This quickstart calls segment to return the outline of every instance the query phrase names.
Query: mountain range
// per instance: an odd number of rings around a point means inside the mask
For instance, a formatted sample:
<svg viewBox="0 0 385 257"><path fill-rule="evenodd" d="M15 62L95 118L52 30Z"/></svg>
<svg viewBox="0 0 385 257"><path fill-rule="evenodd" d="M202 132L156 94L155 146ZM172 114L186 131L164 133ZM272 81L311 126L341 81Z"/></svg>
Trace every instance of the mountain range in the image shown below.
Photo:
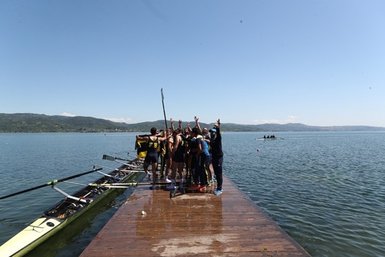
<svg viewBox="0 0 385 257"><path fill-rule="evenodd" d="M72 117L56 115L52 116L42 114L22 113L10 114L0 113L0 132L4 133L13 132L148 132L152 126L163 130L165 125L163 120L143 122L139 123L131 124L115 122L108 120L90 117L86 117L78 116ZM246 125L231 123L221 123L222 131L249 132L255 131L268 132L291 131L385 131L385 127L361 126L311 126L298 123L280 124L270 124ZM214 124L200 123L201 127L211 128ZM188 121L192 127L196 124L192 121ZM188 122L183 122L184 126Z"/></svg>

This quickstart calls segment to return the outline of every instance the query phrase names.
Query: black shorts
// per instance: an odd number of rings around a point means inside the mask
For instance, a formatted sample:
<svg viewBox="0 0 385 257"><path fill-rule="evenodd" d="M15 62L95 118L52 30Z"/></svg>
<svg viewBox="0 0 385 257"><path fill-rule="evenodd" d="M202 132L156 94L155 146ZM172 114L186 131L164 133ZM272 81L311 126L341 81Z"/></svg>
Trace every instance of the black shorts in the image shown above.
<svg viewBox="0 0 385 257"><path fill-rule="evenodd" d="M182 152L177 152L179 151L175 152L175 154L173 158L173 162L182 163L186 162L185 161L185 154Z"/></svg>
<svg viewBox="0 0 385 257"><path fill-rule="evenodd" d="M148 164L157 163L158 161L158 156L159 156L157 152L152 152L154 153L150 152L152 153L147 153L146 157L145 158L144 162Z"/></svg>

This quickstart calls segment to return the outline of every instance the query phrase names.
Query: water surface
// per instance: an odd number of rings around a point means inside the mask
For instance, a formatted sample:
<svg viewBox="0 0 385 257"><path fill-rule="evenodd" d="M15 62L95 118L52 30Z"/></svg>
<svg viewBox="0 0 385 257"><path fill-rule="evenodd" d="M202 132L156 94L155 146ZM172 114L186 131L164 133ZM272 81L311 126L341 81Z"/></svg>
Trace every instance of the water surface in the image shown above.
<svg viewBox="0 0 385 257"><path fill-rule="evenodd" d="M262 208L291 236L298 242L313 256L347 256L351 257L374 256L385 256L385 182L384 173L385 133L365 132L310 132L306 133L276 133L278 140L262 140L264 133L224 133L223 140L225 174L233 180L256 204ZM44 134L0 134L0 195L38 185L57 178L61 178L91 169L93 165L104 165L106 171L119 165L115 163L101 160L103 153L127 158L127 151L134 157L134 133L101 134L61 133ZM0 244L12 236L58 201L63 197L48 187L0 201ZM69 252L77 256L130 192L125 194L93 215L94 219L85 222L85 226L65 240L59 242L48 250L54 256L68 256ZM95 174L75 180L86 183L96 179L100 175ZM78 190L77 186L63 183L60 187L70 192Z"/></svg>

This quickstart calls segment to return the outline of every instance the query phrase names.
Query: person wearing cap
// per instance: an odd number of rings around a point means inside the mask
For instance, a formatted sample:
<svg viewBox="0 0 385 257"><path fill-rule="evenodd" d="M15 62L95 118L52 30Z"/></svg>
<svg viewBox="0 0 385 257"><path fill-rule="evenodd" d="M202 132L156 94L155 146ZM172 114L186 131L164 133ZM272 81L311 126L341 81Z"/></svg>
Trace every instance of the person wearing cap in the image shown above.
<svg viewBox="0 0 385 257"><path fill-rule="evenodd" d="M212 163L214 171L215 176L217 181L217 187L215 191L214 190L214 194L218 196L222 194L223 190L222 188L223 180L223 169L222 171L223 158L222 143L222 139L220 131L220 119L218 119L216 125L215 123L214 128L210 129L210 142L212 158Z"/></svg>

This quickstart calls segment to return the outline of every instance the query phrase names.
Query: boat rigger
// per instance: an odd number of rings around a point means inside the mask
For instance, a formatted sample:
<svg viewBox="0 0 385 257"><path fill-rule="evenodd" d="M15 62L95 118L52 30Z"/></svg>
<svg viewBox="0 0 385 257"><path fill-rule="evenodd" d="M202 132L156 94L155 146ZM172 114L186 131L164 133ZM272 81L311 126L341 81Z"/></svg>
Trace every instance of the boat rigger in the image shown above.
<svg viewBox="0 0 385 257"><path fill-rule="evenodd" d="M93 168L92 170L61 179L54 180L41 185L0 197L0 199L4 199L44 187L49 186L66 197L58 203L52 208L44 212L42 216L38 218L2 245L0 247L0 257L8 257L22 256L29 252L76 219L109 195L116 190L121 190L127 188L130 181L135 181L140 171L141 161L127 161L119 167L105 175L99 179L88 185L72 195L57 187L58 183L89 174L95 172L100 172L101 168ZM111 187L102 185L112 184L113 183L128 183L124 186L117 186Z"/></svg>

